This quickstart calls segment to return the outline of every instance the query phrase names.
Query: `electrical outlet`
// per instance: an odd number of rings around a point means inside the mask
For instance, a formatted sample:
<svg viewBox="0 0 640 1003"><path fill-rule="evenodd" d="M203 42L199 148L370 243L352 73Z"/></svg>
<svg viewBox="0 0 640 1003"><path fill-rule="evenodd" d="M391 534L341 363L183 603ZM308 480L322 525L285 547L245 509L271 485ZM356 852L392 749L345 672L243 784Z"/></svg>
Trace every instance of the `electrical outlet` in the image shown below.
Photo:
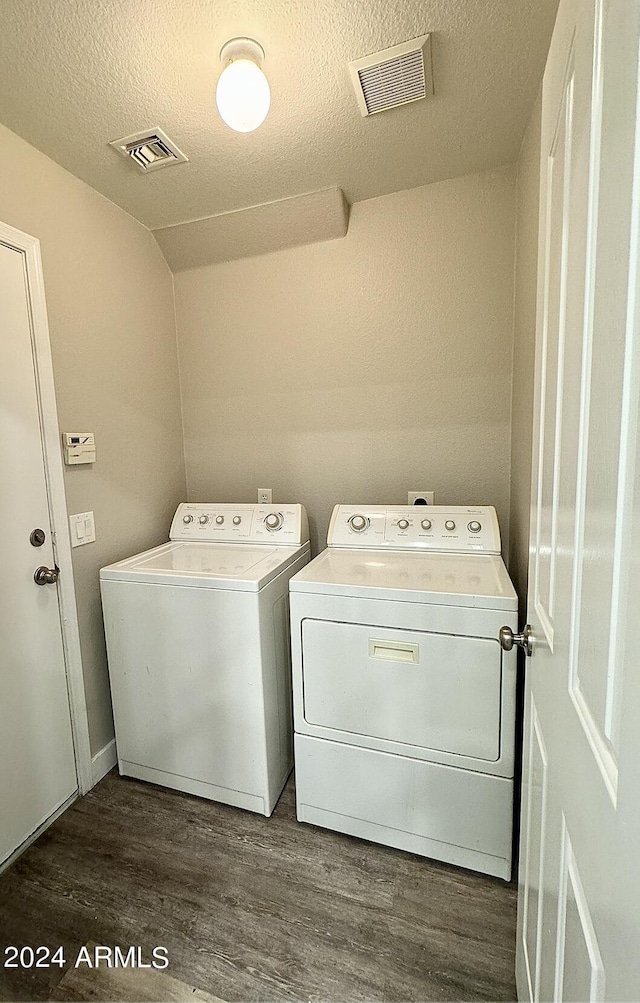
<svg viewBox="0 0 640 1003"><path fill-rule="evenodd" d="M272 489L268 488L258 488L258 504L263 505L270 505L272 502Z"/></svg>
<svg viewBox="0 0 640 1003"><path fill-rule="evenodd" d="M434 492L422 490L420 491L415 490L408 492L408 505L422 505L426 504L430 505L434 504Z"/></svg>

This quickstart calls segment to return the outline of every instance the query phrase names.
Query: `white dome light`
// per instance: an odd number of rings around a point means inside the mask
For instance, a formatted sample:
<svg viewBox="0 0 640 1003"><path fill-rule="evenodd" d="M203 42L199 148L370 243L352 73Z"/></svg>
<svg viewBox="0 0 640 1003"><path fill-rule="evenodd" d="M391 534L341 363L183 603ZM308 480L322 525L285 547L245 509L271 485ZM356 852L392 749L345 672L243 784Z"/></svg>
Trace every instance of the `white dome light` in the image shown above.
<svg viewBox="0 0 640 1003"><path fill-rule="evenodd" d="M244 133L252 132L260 126L266 118L270 107L270 88L266 77L260 67L264 54L261 46L251 39L239 38L226 43L220 54L222 61L229 61L219 78L216 91L216 102L221 118L233 130Z"/></svg>

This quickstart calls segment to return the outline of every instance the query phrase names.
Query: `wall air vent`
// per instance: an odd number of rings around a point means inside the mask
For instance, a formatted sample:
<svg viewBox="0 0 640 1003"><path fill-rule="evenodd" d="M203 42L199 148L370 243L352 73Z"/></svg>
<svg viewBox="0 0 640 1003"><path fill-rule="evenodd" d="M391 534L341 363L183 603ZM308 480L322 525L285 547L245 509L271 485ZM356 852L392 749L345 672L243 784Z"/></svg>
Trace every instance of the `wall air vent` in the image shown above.
<svg viewBox="0 0 640 1003"><path fill-rule="evenodd" d="M146 173L178 163L188 162L188 158L168 137L161 129L155 128L139 132L119 140L113 141L109 144L123 156L131 159L141 171Z"/></svg>
<svg viewBox="0 0 640 1003"><path fill-rule="evenodd" d="M424 98L433 94L430 35L428 34L348 63L349 69L361 114L367 116Z"/></svg>

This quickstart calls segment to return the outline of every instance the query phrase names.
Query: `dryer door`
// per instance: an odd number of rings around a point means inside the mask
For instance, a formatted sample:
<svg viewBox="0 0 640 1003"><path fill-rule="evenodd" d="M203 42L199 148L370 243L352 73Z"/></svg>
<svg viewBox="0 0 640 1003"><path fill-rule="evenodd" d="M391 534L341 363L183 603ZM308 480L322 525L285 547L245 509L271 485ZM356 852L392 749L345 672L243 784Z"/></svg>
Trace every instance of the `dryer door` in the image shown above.
<svg viewBox="0 0 640 1003"><path fill-rule="evenodd" d="M500 755L502 657L497 640L321 620L304 619L302 629L304 718L308 724L352 735L377 739L496 763Z"/></svg>

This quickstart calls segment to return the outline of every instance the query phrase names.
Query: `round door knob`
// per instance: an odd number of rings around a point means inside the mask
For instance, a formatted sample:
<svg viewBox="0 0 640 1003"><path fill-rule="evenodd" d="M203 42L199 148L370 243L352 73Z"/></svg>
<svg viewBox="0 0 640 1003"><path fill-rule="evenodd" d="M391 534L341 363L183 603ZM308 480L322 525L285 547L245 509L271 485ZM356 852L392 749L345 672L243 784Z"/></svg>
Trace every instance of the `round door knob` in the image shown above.
<svg viewBox="0 0 640 1003"><path fill-rule="evenodd" d="M421 521L421 525L424 530L430 530L432 526L432 521L428 519L424 519Z"/></svg>
<svg viewBox="0 0 640 1003"><path fill-rule="evenodd" d="M367 526L367 520L364 516L360 515L353 515L349 520L349 524L352 529L357 532L362 532Z"/></svg>
<svg viewBox="0 0 640 1003"><path fill-rule="evenodd" d="M233 519L233 524L235 525L239 525L241 522L241 517L239 516L235 516Z"/></svg>
<svg viewBox="0 0 640 1003"><path fill-rule="evenodd" d="M34 573L34 580L37 585L42 586L56 583L59 575L59 568L55 565L53 569L50 569L45 566L40 566Z"/></svg>
<svg viewBox="0 0 640 1003"><path fill-rule="evenodd" d="M449 531L453 531L455 528L456 523L452 520L446 520L445 523L445 529Z"/></svg>
<svg viewBox="0 0 640 1003"><path fill-rule="evenodd" d="M199 523L203 525L207 523L208 521L208 516L203 514L199 518Z"/></svg>
<svg viewBox="0 0 640 1003"><path fill-rule="evenodd" d="M220 515L219 514L216 518L216 524L221 526L224 522L224 516Z"/></svg>
<svg viewBox="0 0 640 1003"><path fill-rule="evenodd" d="M185 524L189 524L194 521L193 520L193 516L189 514L183 516L183 523Z"/></svg>
<svg viewBox="0 0 640 1003"><path fill-rule="evenodd" d="M409 525L409 521L406 519L400 519L397 524L398 528L402 530L404 530L408 529Z"/></svg>
<svg viewBox="0 0 640 1003"><path fill-rule="evenodd" d="M521 633L514 633L510 627L506 626L501 627L499 631L499 642L502 649L507 652L511 651L515 645L522 648L527 656L532 656L534 649L534 637L531 625L527 624Z"/></svg>
<svg viewBox="0 0 640 1003"><path fill-rule="evenodd" d="M481 531L482 527L480 522L476 521L471 521L468 525L468 530L473 533L477 533Z"/></svg>
<svg viewBox="0 0 640 1003"><path fill-rule="evenodd" d="M282 516L278 513L269 513L265 519L265 523L268 529L272 531L279 529L282 523Z"/></svg>

